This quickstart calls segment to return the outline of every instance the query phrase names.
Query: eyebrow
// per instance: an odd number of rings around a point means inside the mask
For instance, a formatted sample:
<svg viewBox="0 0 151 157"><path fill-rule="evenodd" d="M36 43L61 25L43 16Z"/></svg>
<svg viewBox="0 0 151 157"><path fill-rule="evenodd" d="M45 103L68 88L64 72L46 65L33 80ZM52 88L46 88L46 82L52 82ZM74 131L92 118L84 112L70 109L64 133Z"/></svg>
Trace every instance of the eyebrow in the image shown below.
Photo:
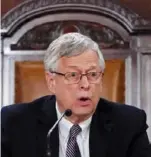
<svg viewBox="0 0 151 157"><path fill-rule="evenodd" d="M86 71L92 70L98 68L95 66L90 66ZM78 70L80 70L78 66L69 66L66 68L74 68Z"/></svg>

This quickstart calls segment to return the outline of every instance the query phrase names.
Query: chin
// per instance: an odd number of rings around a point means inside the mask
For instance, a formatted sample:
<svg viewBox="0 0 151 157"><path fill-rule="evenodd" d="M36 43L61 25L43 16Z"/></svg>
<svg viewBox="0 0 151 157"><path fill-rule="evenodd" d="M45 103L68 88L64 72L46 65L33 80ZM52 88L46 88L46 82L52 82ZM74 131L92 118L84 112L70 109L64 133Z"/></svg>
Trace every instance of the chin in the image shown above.
<svg viewBox="0 0 151 157"><path fill-rule="evenodd" d="M87 110L89 109L81 109L79 110L74 112L75 115L80 116L90 117L93 113L93 110L91 109Z"/></svg>

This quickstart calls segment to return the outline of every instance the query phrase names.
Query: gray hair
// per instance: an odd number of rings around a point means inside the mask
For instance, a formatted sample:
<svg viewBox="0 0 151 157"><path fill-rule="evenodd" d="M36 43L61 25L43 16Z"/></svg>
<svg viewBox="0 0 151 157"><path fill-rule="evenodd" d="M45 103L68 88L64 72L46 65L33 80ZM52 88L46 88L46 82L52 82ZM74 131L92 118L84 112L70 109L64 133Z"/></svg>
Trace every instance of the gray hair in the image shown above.
<svg viewBox="0 0 151 157"><path fill-rule="evenodd" d="M60 58L65 56L69 57L79 55L88 50L91 50L97 53L98 54L100 66L102 71L104 71L105 67L105 63L102 52L101 51L99 48L98 44L94 41L88 37L79 33L68 33L59 37L52 42L49 46L46 53L45 52L44 61L45 70L48 71L55 71L57 67L57 62Z"/></svg>

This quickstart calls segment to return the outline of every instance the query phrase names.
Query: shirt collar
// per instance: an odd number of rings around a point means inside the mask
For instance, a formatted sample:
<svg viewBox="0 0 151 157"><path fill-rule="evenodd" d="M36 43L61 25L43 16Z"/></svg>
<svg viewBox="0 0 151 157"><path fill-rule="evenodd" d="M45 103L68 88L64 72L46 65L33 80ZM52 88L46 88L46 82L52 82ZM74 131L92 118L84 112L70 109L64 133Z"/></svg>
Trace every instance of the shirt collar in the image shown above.
<svg viewBox="0 0 151 157"><path fill-rule="evenodd" d="M73 125L74 124L70 122L70 121L63 117L61 121L60 121L58 126L59 130L59 132L61 135L61 136L65 138L66 141L68 138L70 129ZM90 125L92 118L92 116L90 117L86 120L80 123L79 122L79 126L80 126L82 130L79 135L79 137L80 135L82 139L86 139L88 137L86 137L89 132ZM56 103L56 110L58 119L60 118L62 114L60 113L57 102Z"/></svg>

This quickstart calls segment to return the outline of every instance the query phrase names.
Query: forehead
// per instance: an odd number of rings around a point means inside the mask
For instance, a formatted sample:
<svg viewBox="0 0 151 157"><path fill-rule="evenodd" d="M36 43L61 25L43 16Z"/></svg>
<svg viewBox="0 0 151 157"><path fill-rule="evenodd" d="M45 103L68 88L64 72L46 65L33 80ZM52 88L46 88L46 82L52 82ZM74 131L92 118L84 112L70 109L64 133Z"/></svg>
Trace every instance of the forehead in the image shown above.
<svg viewBox="0 0 151 157"><path fill-rule="evenodd" d="M99 58L96 52L95 52L91 50L87 50L89 51L86 51L79 55L70 57L63 57L59 59L59 62L58 67L62 69L63 68L73 68L86 69L93 68L97 67L95 68L99 67Z"/></svg>

